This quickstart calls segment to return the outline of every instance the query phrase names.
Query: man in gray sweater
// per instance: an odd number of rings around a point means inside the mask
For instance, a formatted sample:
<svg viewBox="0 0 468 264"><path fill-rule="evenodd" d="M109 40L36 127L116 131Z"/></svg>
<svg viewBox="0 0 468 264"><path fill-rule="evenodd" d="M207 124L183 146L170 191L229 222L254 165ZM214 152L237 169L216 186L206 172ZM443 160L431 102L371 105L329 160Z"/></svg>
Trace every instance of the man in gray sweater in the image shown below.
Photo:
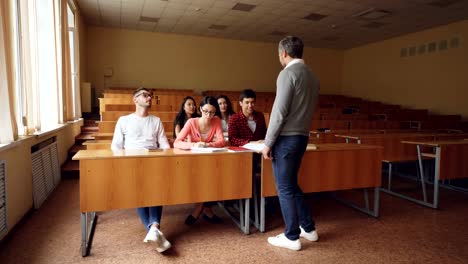
<svg viewBox="0 0 468 264"><path fill-rule="evenodd" d="M268 242L275 246L296 250L301 250L300 236L310 241L318 241L318 235L310 211L304 201L303 193L298 184L298 173L302 159L308 143L309 130L312 117L318 99L319 85L318 79L304 63L302 59L303 51L303 44L300 38L289 36L279 42L279 61L284 68L278 75L276 95L271 114L265 142L266 147L262 150L263 158L272 160L276 186L282 212L286 227L285 232L275 237L269 237Z"/></svg>

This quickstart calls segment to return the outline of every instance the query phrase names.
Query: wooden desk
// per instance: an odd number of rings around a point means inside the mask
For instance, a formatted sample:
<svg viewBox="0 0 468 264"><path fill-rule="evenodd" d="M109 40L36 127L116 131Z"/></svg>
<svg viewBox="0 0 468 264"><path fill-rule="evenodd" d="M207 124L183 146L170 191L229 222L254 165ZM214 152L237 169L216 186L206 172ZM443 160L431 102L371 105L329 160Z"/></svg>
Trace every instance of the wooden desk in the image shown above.
<svg viewBox="0 0 468 264"><path fill-rule="evenodd" d="M407 160L409 156L413 156L415 161L417 159L417 155L416 150L412 147L402 144L401 141L408 140L421 140L425 141L434 139L434 134L424 133L392 133L370 134L360 134L337 134L336 137L344 139L347 143L355 142L359 144L378 145L384 147L383 159L388 160L392 160L396 161L401 160Z"/></svg>
<svg viewBox="0 0 468 264"><path fill-rule="evenodd" d="M305 153L300 168L298 181L301 188L304 193L345 190L367 188L374 188L374 207L373 211L370 210L367 196L365 191L366 207L365 209L353 204L348 204L357 209L378 218L379 194L378 189L381 184L381 163L383 148L379 146L361 145L340 143L342 144L319 144L315 150L309 148ZM275 186L271 160L262 159L261 183L260 194L260 222L257 227L263 233L265 229L264 200L265 197L277 195Z"/></svg>
<svg viewBox="0 0 468 264"><path fill-rule="evenodd" d="M319 144L330 143L342 143L342 138L346 140L347 144L349 141L358 140L359 136L370 135L388 134L403 133L407 133L412 132L408 130L394 129L344 129L338 130L330 130L327 132L315 130L309 131L310 140L309 138L309 143Z"/></svg>
<svg viewBox="0 0 468 264"><path fill-rule="evenodd" d="M444 140L442 141L402 141L403 144L412 145L416 145L421 176L421 185L423 193L423 199L420 200L398 193L392 191L392 194L419 204L433 208L438 208L439 184L439 180L462 178L468 178L468 141L464 140ZM434 191L432 203L428 202L426 191L424 171L422 164L424 158L435 158L435 173L433 183L434 187ZM433 152L423 152L422 148L428 148L432 148Z"/></svg>
<svg viewBox="0 0 468 264"><path fill-rule="evenodd" d="M106 150L81 150L72 159L80 161L80 203L82 234L82 255L85 256L89 254L91 243L89 238L93 235L96 217L95 212L100 211L161 205L171 205L235 199L245 199L245 211L241 211L239 224L244 233L249 234L249 200L252 196L252 153L248 152L228 153L196 153L175 149L169 149L159 152L147 152L143 150L122 150L118 151Z"/></svg>
<svg viewBox="0 0 468 264"><path fill-rule="evenodd" d="M86 150L106 149L110 149L111 147L112 140L88 140L84 142L83 145L86 146Z"/></svg>
<svg viewBox="0 0 468 264"><path fill-rule="evenodd" d="M417 152L415 148L401 143L404 140L433 140L435 136L434 134L426 133L411 133L400 131L396 132L394 131L389 133L375 134L364 134L360 133L352 134L339 134L335 136L344 139L348 143L352 142L382 146L384 148L383 152L382 161L383 162L388 164L387 185L386 187L382 187L381 190L388 193L393 194L391 190L393 165L395 163L410 162L414 162L418 160Z"/></svg>

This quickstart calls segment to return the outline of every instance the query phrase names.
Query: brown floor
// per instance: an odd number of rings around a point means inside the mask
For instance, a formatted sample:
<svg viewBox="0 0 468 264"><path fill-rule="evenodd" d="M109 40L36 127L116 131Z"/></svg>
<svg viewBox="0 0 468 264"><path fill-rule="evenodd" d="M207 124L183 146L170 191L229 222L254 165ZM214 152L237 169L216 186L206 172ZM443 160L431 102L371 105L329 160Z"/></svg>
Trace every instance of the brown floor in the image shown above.
<svg viewBox="0 0 468 264"><path fill-rule="evenodd" d="M468 263L468 195L446 190L441 191L441 210L435 210L422 207L389 195L381 194L381 215L379 219L374 219L322 195L308 198L313 205L314 214L320 238L319 242L302 242L303 249L297 252L273 247L266 242L267 237L280 233L283 229L281 216L275 215L267 220L267 233L260 233L253 228L251 235L243 235L237 228L223 213L217 213L225 219L224 224L214 225L200 219L194 227L187 227L182 223L191 209L190 205L165 207L162 228L168 240L173 243L173 247L168 253L163 255L156 252L152 246L142 242L145 232L134 210L122 210L100 213L91 255L85 258L81 258L80 243L80 225L78 180L64 180L42 207L26 220L0 249L0 263L164 263L344 263Z"/></svg>

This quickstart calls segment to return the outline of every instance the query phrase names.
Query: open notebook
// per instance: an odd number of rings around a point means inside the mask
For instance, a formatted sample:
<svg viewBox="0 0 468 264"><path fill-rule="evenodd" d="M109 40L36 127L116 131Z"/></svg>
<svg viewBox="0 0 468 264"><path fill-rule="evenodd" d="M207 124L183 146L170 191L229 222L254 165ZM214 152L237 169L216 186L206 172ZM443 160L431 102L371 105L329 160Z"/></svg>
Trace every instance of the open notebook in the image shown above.
<svg viewBox="0 0 468 264"><path fill-rule="evenodd" d="M229 150L226 148L222 148L206 147L192 147L191 150L193 152L225 152Z"/></svg>

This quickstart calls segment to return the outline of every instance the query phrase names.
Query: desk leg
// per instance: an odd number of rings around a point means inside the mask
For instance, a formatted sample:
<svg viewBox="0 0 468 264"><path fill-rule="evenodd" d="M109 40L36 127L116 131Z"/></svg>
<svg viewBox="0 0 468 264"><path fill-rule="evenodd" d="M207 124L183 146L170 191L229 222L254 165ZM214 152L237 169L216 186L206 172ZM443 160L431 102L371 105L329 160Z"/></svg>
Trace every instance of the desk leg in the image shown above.
<svg viewBox="0 0 468 264"><path fill-rule="evenodd" d="M245 214L243 200L239 200L239 226L243 231L244 221L244 212Z"/></svg>
<svg viewBox="0 0 468 264"><path fill-rule="evenodd" d="M421 149L420 145L417 145L418 160L420 169L420 173L421 183L423 194L423 199L426 204L427 202L427 197L425 185L424 168L423 170L422 160Z"/></svg>
<svg viewBox="0 0 468 264"><path fill-rule="evenodd" d="M333 198L338 201L355 209L371 216L375 217L379 217L379 204L380 200L379 191L380 187L374 187L374 199L373 210L370 210L370 208L368 198L368 189L364 190L364 203L365 203L364 207L358 205L352 202L343 199L333 194Z"/></svg>
<svg viewBox="0 0 468 264"><path fill-rule="evenodd" d="M438 197L440 172L439 168L440 164L440 148L436 149L435 171L434 182L433 181L434 186L434 190L433 199L432 203L428 202L427 199L426 188L425 184L426 184L425 180L423 164L422 163L423 159L422 158L420 145L417 145L418 159L420 175L421 185L423 193L423 200L418 199L399 193L393 191L385 188L381 188L381 191L385 192L392 195L408 200L415 203L435 209L438 208Z"/></svg>
<svg viewBox="0 0 468 264"><path fill-rule="evenodd" d="M369 209L369 203L368 190L366 189L364 189L364 195L365 207L368 211Z"/></svg>
<svg viewBox="0 0 468 264"><path fill-rule="evenodd" d="M440 156L441 150L440 146L436 148L435 170L434 177L434 189L433 204L433 208L438 208L438 204L439 188L440 168Z"/></svg>
<svg viewBox="0 0 468 264"><path fill-rule="evenodd" d="M260 222L259 231L261 232L265 232L265 197L261 196L260 199Z"/></svg>
<svg viewBox="0 0 468 264"><path fill-rule="evenodd" d="M239 218L237 218L219 202L218 204L228 216L230 216L231 220L239 227L244 234L249 234L250 232L250 199L240 199L239 202L239 206L234 209L238 210L239 214Z"/></svg>
<svg viewBox="0 0 468 264"><path fill-rule="evenodd" d="M240 201L240 206L239 211L240 215L239 224L240 229L245 233L243 234L249 234L250 220L250 199L243 199L238 201Z"/></svg>
<svg viewBox="0 0 468 264"><path fill-rule="evenodd" d="M379 187L375 187L374 190L374 212L373 216L376 217L380 216L379 215L379 210L380 196L380 192Z"/></svg>
<svg viewBox="0 0 468 264"><path fill-rule="evenodd" d="M245 210L244 221L244 226L242 227L244 234L249 234L250 220L250 199L245 199Z"/></svg>
<svg viewBox="0 0 468 264"><path fill-rule="evenodd" d="M97 221L97 217L96 212L87 212L83 213L82 211L81 216L81 234L82 238L81 241L81 245L82 257L85 257L89 255L91 250L92 242Z"/></svg>
<svg viewBox="0 0 468 264"><path fill-rule="evenodd" d="M259 226L259 211L257 187L256 179L254 176L253 181L253 195L254 213L254 225L258 230Z"/></svg>
<svg viewBox="0 0 468 264"><path fill-rule="evenodd" d="M392 174L392 164L390 161L388 164L388 190L391 190Z"/></svg>

